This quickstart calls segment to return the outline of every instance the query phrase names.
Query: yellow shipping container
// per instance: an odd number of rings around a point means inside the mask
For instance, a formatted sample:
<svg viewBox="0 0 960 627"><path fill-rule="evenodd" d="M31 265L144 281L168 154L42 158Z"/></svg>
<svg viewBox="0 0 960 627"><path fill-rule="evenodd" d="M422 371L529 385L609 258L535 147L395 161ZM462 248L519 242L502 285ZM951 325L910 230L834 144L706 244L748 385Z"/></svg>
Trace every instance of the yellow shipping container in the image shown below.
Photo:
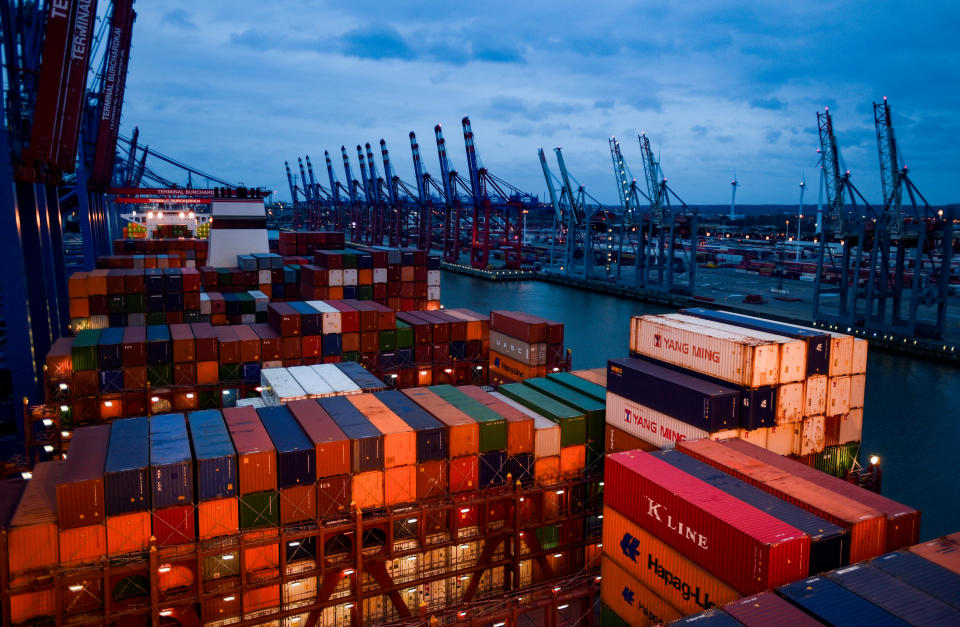
<svg viewBox="0 0 960 627"><path fill-rule="evenodd" d="M601 599L609 608L632 627L646 627L661 623L665 623L682 618L683 614L631 576L604 553L601 568L602 577L601 588Z"/></svg>
<svg viewBox="0 0 960 627"><path fill-rule="evenodd" d="M606 556L685 615L697 613L743 597L737 591L611 508L604 506L603 531L603 549Z"/></svg>

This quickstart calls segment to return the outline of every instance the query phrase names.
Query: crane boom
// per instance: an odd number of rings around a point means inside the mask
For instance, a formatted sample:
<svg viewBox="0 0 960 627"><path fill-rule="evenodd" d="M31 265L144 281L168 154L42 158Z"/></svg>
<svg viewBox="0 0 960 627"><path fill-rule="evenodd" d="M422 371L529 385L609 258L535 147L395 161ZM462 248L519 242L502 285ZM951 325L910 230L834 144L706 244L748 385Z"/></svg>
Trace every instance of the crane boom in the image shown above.
<svg viewBox="0 0 960 627"><path fill-rule="evenodd" d="M556 220L561 220L561 211L556 192L553 186L553 176L550 170L543 148L538 148L538 153L547 186L548 192L555 215Z"/></svg>
<svg viewBox="0 0 960 627"><path fill-rule="evenodd" d="M419 147L416 138L415 134L412 130L409 135L418 194L420 200L425 202L427 193L425 187L424 175Z"/></svg>
<svg viewBox="0 0 960 627"><path fill-rule="evenodd" d="M451 173L441 126L438 124L434 128L438 152L445 202L447 208L452 207L453 203L453 188L451 178Z"/></svg>
<svg viewBox="0 0 960 627"><path fill-rule="evenodd" d="M821 164L824 174L824 181L827 197L827 207L823 222L824 232L842 236L846 228L844 200L843 196L846 174L842 173L839 161L839 154L832 126L832 119L827 107L824 112L817 114L819 136L821 151Z"/></svg>
<svg viewBox="0 0 960 627"><path fill-rule="evenodd" d="M883 212L887 217L889 233L894 237L900 237L902 230L902 189L901 180L902 174L899 164L897 148L890 110L886 96L881 103L874 103L874 114L880 164L881 181L884 207Z"/></svg>
<svg viewBox="0 0 960 627"><path fill-rule="evenodd" d="M306 203L310 204L313 200L312 194L312 190L305 173L304 164L302 158L298 157L298 162L300 173L300 178Z"/></svg>
<svg viewBox="0 0 960 627"><path fill-rule="evenodd" d="M341 149L344 166L346 181L347 181L348 193L351 203L355 205L357 203L356 182L352 175L349 159L345 146L341 146Z"/></svg>
<svg viewBox="0 0 960 627"><path fill-rule="evenodd" d="M390 162L388 150L384 139L380 139L380 145L384 171L384 175L387 186L389 196L389 200L392 206L397 206L397 199L396 186L394 182L394 176Z"/></svg>
<svg viewBox="0 0 960 627"><path fill-rule="evenodd" d="M660 166L651 149L649 140L645 133L641 133L638 138L640 144L645 177L647 183L652 221L658 227L663 225L669 216L665 215L662 190L660 182Z"/></svg>
<svg viewBox="0 0 960 627"><path fill-rule="evenodd" d="M297 190L289 164L290 163L285 161L286 176L287 176L289 188L290 190L292 203L296 206L297 202Z"/></svg>
<svg viewBox="0 0 960 627"><path fill-rule="evenodd" d="M556 155L563 185L561 192L566 194L569 205L575 219L577 225L582 224L584 217L584 208L577 203L575 197L569 174L564 161L561 148L557 146L554 150Z"/></svg>

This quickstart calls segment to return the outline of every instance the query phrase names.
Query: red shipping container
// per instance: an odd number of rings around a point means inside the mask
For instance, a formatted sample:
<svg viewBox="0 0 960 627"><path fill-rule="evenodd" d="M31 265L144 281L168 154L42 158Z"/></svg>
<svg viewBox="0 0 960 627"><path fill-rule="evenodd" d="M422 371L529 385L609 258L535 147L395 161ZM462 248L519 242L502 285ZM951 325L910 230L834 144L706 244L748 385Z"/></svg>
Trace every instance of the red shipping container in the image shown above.
<svg viewBox="0 0 960 627"><path fill-rule="evenodd" d="M200 272L194 268L184 268L181 270L182 282L182 288L184 292L197 292L201 290Z"/></svg>
<svg viewBox="0 0 960 627"><path fill-rule="evenodd" d="M351 478L348 474L318 478L316 485L317 518L324 518L350 510L350 506L352 499Z"/></svg>
<svg viewBox="0 0 960 627"><path fill-rule="evenodd" d="M814 483L824 489L862 504L883 514L886 519L886 541L884 552L889 552L919 543L921 513L917 510L872 491L861 488L849 482L828 475L815 469L771 452L741 440L726 445L731 448Z"/></svg>
<svg viewBox="0 0 960 627"><path fill-rule="evenodd" d="M186 292L183 294L184 306L184 311L200 311L200 292Z"/></svg>
<svg viewBox="0 0 960 627"><path fill-rule="evenodd" d="M360 333L356 332L351 333L344 333L341 335L342 347L342 352L360 352Z"/></svg>
<svg viewBox="0 0 960 627"><path fill-rule="evenodd" d="M46 357L46 378L53 379L70 378L72 371L72 358L71 354L74 337L61 337L54 342Z"/></svg>
<svg viewBox="0 0 960 627"><path fill-rule="evenodd" d="M548 335L547 322L541 318L520 312L512 311L496 310L491 312L490 329L530 344L547 342Z"/></svg>
<svg viewBox="0 0 960 627"><path fill-rule="evenodd" d="M479 458L475 455L467 455L469 456L456 457L449 460L449 491L455 493L471 491L475 491L479 484Z"/></svg>
<svg viewBox="0 0 960 627"><path fill-rule="evenodd" d="M229 326L215 327L216 336L218 340L219 350L219 363L224 364L234 364L241 363L240 340L233 328Z"/></svg>
<svg viewBox="0 0 960 627"><path fill-rule="evenodd" d="M384 471L384 481L385 505L396 505L402 503L412 503L416 501L417 475L417 467L412 465L389 468Z"/></svg>
<svg viewBox="0 0 960 627"><path fill-rule="evenodd" d="M270 571L279 568L279 545L275 543L243 549L244 567L247 574L252 572L265 570ZM257 534L246 534L252 538L257 538Z"/></svg>
<svg viewBox="0 0 960 627"><path fill-rule="evenodd" d="M73 432L70 449L79 452L75 455L69 455L65 462L62 479L56 488L58 521L61 529L69 529L103 522L105 518L103 477L107 450L110 438L110 425L98 425L78 428Z"/></svg>
<svg viewBox="0 0 960 627"><path fill-rule="evenodd" d="M189 324L174 324L169 327L170 335L173 347L173 357L174 363L192 362L196 360L196 348L194 336Z"/></svg>
<svg viewBox="0 0 960 627"><path fill-rule="evenodd" d="M349 474L351 470L351 441L321 406L313 399L291 401L286 405L315 447L316 469L317 478Z"/></svg>
<svg viewBox="0 0 960 627"><path fill-rule="evenodd" d="M353 501L358 509L373 508L380 508L384 507L384 471L369 471L354 475L352 478L352 484L351 488Z"/></svg>
<svg viewBox="0 0 960 627"><path fill-rule="evenodd" d="M61 565L74 565L100 562L107 556L106 526L102 523L68 529L64 529L59 532L59 556Z"/></svg>
<svg viewBox="0 0 960 627"><path fill-rule="evenodd" d="M316 488L313 484L285 488L281 488L279 496L280 507L279 511L281 524L287 524L307 520L313 520L316 516Z"/></svg>
<svg viewBox="0 0 960 627"><path fill-rule="evenodd" d="M133 390L124 392L123 397L123 403L124 417L128 417L143 416L147 414L147 405L145 392Z"/></svg>
<svg viewBox="0 0 960 627"><path fill-rule="evenodd" d="M630 451L607 456L605 471L605 503L705 569L746 595L805 577L811 537L764 512L641 451Z"/></svg>
<svg viewBox="0 0 960 627"><path fill-rule="evenodd" d="M277 489L276 468L276 451L271 439L263 426L255 409L248 407L223 408L222 413L238 456L238 486L240 496L252 493Z"/></svg>
<svg viewBox="0 0 960 627"><path fill-rule="evenodd" d="M55 589L50 589L13 595L9 596L9 603L11 623L16 624L25 622L33 618L51 616L56 613Z"/></svg>
<svg viewBox="0 0 960 627"><path fill-rule="evenodd" d="M822 487L820 480L814 482L793 475L743 452L739 445L729 446L726 441L717 442L708 439L678 443L677 449L734 476L843 527L850 532L850 563L855 563L883 554L885 545L886 518L880 512ZM825 473L818 473L820 479L826 479Z"/></svg>
<svg viewBox="0 0 960 627"><path fill-rule="evenodd" d="M201 361L196 363L196 382L200 385L212 385L219 383L219 363L216 361Z"/></svg>
<svg viewBox="0 0 960 627"><path fill-rule="evenodd" d="M261 362L261 341L259 337L249 325L239 325L234 327L235 332L240 341L240 345L241 363Z"/></svg>
<svg viewBox="0 0 960 627"><path fill-rule="evenodd" d="M321 356L321 345L322 335L307 335L301 337L301 356L305 358L312 357L317 357Z"/></svg>
<svg viewBox="0 0 960 627"><path fill-rule="evenodd" d="M284 337L295 337L299 336L301 332L300 325L300 317L296 310L286 303L280 302L273 302L268 305L267 315L269 324ZM285 294L289 295L285 290Z"/></svg>
<svg viewBox="0 0 960 627"><path fill-rule="evenodd" d="M195 524L194 507L191 503L187 505L176 506L153 510L152 515L153 536L157 539L157 546L172 546L194 542L196 538L195 533Z"/></svg>
<svg viewBox="0 0 960 627"><path fill-rule="evenodd" d="M447 464L447 460L435 460L422 463L417 465L416 488L416 496L418 500L444 496L448 489Z"/></svg>
<svg viewBox="0 0 960 627"><path fill-rule="evenodd" d="M360 312L339 299L333 299L326 302L341 312L341 333L359 333L361 330ZM331 296L333 296L333 287L331 290ZM343 288L338 288L341 292Z"/></svg>
<svg viewBox="0 0 960 627"><path fill-rule="evenodd" d="M260 323L249 326L255 332L260 339L261 345L260 349L261 353L261 361L277 361L282 359L281 343L279 334L266 323Z"/></svg>
<svg viewBox="0 0 960 627"><path fill-rule="evenodd" d="M299 336L286 336L281 338L281 356L284 361L292 360L297 362L301 356L301 341ZM290 365L298 365L296 362Z"/></svg>
<svg viewBox="0 0 960 627"><path fill-rule="evenodd" d="M217 335L214 329L209 323L204 322L202 323L192 323L190 326L195 339L196 349L196 361L218 361L219 357L219 352L218 348L219 344Z"/></svg>

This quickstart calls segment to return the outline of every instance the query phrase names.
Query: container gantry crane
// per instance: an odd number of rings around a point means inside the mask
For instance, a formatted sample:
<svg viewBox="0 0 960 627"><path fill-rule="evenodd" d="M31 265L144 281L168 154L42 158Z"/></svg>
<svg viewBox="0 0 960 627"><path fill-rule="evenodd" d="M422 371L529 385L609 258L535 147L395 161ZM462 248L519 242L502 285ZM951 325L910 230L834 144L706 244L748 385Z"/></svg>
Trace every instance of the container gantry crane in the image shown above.
<svg viewBox="0 0 960 627"><path fill-rule="evenodd" d="M638 201L642 195L649 203L649 198L639 187L624 159L619 143L615 137L611 137L609 143L618 192L622 208L622 213L616 260L616 282L622 281L622 269L625 256L624 249L633 254L634 268L633 285L638 284L641 273L645 272L646 255L644 251L646 232L644 217Z"/></svg>

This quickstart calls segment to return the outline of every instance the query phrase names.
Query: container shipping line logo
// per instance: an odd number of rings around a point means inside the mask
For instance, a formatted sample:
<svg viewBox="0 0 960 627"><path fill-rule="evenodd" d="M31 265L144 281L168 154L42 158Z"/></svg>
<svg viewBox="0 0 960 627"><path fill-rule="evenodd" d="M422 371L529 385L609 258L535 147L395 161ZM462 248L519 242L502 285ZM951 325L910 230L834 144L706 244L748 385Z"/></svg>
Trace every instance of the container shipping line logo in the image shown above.
<svg viewBox="0 0 960 627"><path fill-rule="evenodd" d="M644 605L641 601L636 599L636 593L628 586L624 586L621 595L623 599L629 606L634 608L654 624L664 623L665 621Z"/></svg>
<svg viewBox="0 0 960 627"><path fill-rule="evenodd" d="M691 600L704 610L709 609L717 605L709 599L709 592L701 591L699 586L692 587L680 577L667 570L652 553L647 553L647 569L662 581L664 586L675 589L686 602ZM634 563L639 565L638 558L640 554L639 548L640 540L626 532L620 542L620 548L623 554Z"/></svg>
<svg viewBox="0 0 960 627"><path fill-rule="evenodd" d="M499 357L494 357L494 367L502 370L516 377L523 378L524 373L517 369L502 361Z"/></svg>
<svg viewBox="0 0 960 627"><path fill-rule="evenodd" d="M654 347L663 351L679 353L715 363L720 363L720 355L719 351L713 350L684 341L662 336L661 334L657 333L653 335Z"/></svg>
<svg viewBox="0 0 960 627"><path fill-rule="evenodd" d="M623 419L626 424L636 425L642 429L648 431L652 434L674 442L679 443L685 440L687 436L659 422L654 418L644 416L642 408L635 406L625 406Z"/></svg>

